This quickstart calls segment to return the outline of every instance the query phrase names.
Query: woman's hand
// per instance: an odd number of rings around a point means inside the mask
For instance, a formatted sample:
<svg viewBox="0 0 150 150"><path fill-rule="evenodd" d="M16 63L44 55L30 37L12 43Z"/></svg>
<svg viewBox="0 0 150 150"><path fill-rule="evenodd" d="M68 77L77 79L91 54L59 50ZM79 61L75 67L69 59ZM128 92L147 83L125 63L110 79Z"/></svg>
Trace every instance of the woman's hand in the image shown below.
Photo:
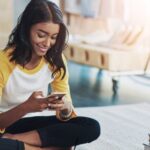
<svg viewBox="0 0 150 150"><path fill-rule="evenodd" d="M22 104L24 109L26 109L28 113L33 112L40 112L48 108L48 105L49 103L47 98L44 98L43 93L40 91L36 91L38 92L33 92L30 97L29 97L27 101L26 101Z"/></svg>
<svg viewBox="0 0 150 150"><path fill-rule="evenodd" d="M67 97L63 96L62 98L58 98L56 95L56 97L48 98L49 104L48 105L50 110L62 111L65 110L70 110L70 109L72 105L72 103L65 98Z"/></svg>
<svg viewBox="0 0 150 150"><path fill-rule="evenodd" d="M64 95L61 99L57 99L57 97L55 97L55 99L50 98L48 101L51 102L47 105L49 105L49 109L52 110L54 110L59 111L60 117L64 119L67 119L68 116L69 118L72 112L72 102L67 100L65 96Z"/></svg>

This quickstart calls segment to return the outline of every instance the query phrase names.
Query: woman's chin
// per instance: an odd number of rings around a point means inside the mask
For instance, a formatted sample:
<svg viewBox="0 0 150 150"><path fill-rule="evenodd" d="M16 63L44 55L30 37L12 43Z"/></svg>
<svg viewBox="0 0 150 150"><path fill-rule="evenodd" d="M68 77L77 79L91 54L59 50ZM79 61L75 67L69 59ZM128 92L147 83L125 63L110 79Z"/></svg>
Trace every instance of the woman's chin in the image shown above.
<svg viewBox="0 0 150 150"><path fill-rule="evenodd" d="M47 52L45 51L46 52L38 51L37 54L39 56L45 56Z"/></svg>

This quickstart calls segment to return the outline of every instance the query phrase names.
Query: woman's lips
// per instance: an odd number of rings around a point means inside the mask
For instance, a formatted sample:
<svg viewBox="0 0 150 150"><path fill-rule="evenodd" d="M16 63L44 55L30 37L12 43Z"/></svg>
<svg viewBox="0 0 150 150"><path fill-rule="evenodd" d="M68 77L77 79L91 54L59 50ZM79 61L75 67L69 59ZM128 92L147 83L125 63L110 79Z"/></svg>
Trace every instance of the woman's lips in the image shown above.
<svg viewBox="0 0 150 150"><path fill-rule="evenodd" d="M48 48L43 48L38 46L38 49L39 47L40 51L45 52L47 52Z"/></svg>

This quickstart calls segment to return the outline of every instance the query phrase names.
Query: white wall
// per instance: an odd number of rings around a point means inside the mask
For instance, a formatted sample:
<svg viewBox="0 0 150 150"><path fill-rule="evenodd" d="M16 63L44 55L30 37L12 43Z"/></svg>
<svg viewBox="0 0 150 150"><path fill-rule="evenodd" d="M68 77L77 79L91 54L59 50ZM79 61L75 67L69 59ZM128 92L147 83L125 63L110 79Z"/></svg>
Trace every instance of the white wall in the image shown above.
<svg viewBox="0 0 150 150"><path fill-rule="evenodd" d="M16 25L17 20L21 13L22 13L26 6L29 2L31 0L13 0L13 9L14 15L13 13L14 19L14 25Z"/></svg>
<svg viewBox="0 0 150 150"><path fill-rule="evenodd" d="M17 20L20 15L25 8L26 6L30 1L31 0L13 0L13 5L14 11L13 9L14 13L13 15L14 17L14 25L16 25ZM53 2L56 3L59 7L59 0L48 0Z"/></svg>

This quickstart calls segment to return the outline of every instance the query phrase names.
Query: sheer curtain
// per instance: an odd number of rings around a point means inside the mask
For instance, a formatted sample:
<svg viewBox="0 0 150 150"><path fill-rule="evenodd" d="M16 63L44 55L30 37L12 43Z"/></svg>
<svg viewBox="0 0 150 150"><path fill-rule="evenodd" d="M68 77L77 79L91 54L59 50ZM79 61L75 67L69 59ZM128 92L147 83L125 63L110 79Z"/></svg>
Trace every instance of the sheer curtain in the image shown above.
<svg viewBox="0 0 150 150"><path fill-rule="evenodd" d="M122 20L124 13L124 0L101 0L100 11L100 17L105 18L112 18L110 17L115 18L121 18Z"/></svg>
<svg viewBox="0 0 150 150"><path fill-rule="evenodd" d="M145 24L150 23L150 0L101 0L100 11L100 16L104 18L118 18L126 22L133 23Z"/></svg>
<svg viewBox="0 0 150 150"><path fill-rule="evenodd" d="M101 0L64 0L65 4L65 11L69 13L78 14L85 17L98 17L99 13L100 4Z"/></svg>

